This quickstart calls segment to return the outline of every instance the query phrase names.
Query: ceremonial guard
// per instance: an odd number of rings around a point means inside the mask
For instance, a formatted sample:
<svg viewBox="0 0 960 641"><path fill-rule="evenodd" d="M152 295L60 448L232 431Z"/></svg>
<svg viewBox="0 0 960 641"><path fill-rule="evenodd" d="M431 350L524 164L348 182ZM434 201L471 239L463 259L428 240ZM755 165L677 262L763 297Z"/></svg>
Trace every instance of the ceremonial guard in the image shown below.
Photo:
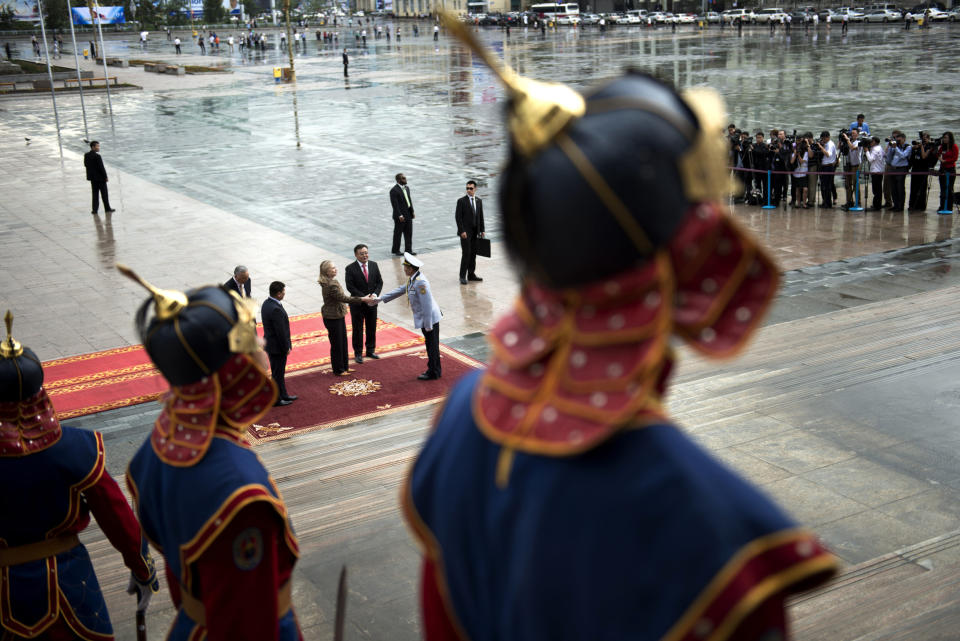
<svg viewBox="0 0 960 641"><path fill-rule="evenodd" d="M138 594L138 610L145 611L153 594L159 587L153 563L138 524L119 487L106 470L103 438L99 432L61 426L43 384L44 373L36 354L12 338L12 314L6 312L7 337L0 345L0 538L0 640L27 639L109 641L115 638L106 607L88 552L77 536L89 525L91 512L112 545L120 552L132 575L129 592Z"/></svg>
<svg viewBox="0 0 960 641"><path fill-rule="evenodd" d="M130 463L126 477L144 533L166 559L167 580L177 612L167 639L171 641L255 639L259 641L294 641L302 638L291 606L291 575L299 549L282 499L275 484L245 439L246 428L267 414L277 398L277 387L266 372L266 363L255 332L252 310L234 293L212 285L185 293L155 289L121 266L117 267L149 289L154 295L139 308L135 322L146 351L171 387L150 435Z"/></svg>
<svg viewBox="0 0 960 641"><path fill-rule="evenodd" d="M405 251L403 266L408 282L382 295L378 301L386 303L406 293L409 301L414 320L414 326L422 331L425 341L428 359L428 369L418 376L418 380L432 380L441 378L441 366L439 346L439 322L442 317L440 309L432 296L429 282L421 272L423 262Z"/></svg>
<svg viewBox="0 0 960 641"><path fill-rule="evenodd" d="M463 27L451 20L448 26L492 64L509 88L511 156L500 187L506 246L526 277L515 308L497 323L490 336L492 354L489 366L457 383L409 475L403 494L404 512L425 552L421 590L426 639L557 641L566 639L759 641L787 638L785 598L823 582L835 572L836 559L762 494L698 447L669 418L663 404L673 360L670 338L677 337L708 358L728 356L740 349L757 327L778 285L778 270L768 255L721 207L730 186L721 131L725 107L713 91L695 90L684 95L645 75L631 72L582 96L565 86L534 83L500 67Z"/></svg>

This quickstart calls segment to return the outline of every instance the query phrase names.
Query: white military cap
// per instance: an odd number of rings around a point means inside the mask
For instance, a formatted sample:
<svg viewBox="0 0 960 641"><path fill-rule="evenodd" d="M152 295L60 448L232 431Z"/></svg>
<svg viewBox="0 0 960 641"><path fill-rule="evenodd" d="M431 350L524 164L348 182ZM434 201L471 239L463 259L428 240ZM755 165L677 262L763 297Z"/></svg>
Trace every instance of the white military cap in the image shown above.
<svg viewBox="0 0 960 641"><path fill-rule="evenodd" d="M404 258L404 264L418 269L423 266L423 262L414 256L407 252L404 252L403 256Z"/></svg>

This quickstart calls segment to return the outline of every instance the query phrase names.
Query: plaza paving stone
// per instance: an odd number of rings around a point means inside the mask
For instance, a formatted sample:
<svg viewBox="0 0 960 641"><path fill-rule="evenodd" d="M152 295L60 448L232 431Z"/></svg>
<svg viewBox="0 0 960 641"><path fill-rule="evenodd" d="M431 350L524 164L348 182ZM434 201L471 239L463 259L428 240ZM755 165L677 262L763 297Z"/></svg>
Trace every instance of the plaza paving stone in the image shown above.
<svg viewBox="0 0 960 641"><path fill-rule="evenodd" d="M185 40L183 62L230 64L232 73L176 77L110 67L110 73L144 88L112 95L112 117L103 92L85 94L90 137L101 139L115 215L92 217L82 163L84 128L78 95L57 94L63 136L58 142L48 96L0 97L0 141L5 151L0 177L0 308L15 311L17 337L47 359L137 343L131 325L144 292L114 271L114 261L126 262L157 286L182 289L226 280L237 262L250 266L257 299L274 278L287 282L290 314L317 312L321 305L317 266L327 257L345 266L356 241L368 242L389 286L404 280L399 261L389 256L390 214L386 194L397 171L407 173L416 209L414 240L444 314L441 340L482 360L487 354L484 334L517 295L519 278L503 255L495 193L505 149L501 119L503 92L474 57L448 39L410 38L407 31L400 47L374 41L361 53L351 44L351 79L343 80L338 50L314 45L297 59L298 85L275 86L271 67L284 59L276 50L242 63L238 54L201 57ZM785 272L783 289L761 335L740 361L706 364L683 348L669 407L692 436L781 501L786 509L818 531L848 563L858 563L956 531L960 485L960 440L955 434L958 335L954 301L960 290L958 214L847 213L834 209L764 211L737 205L734 215L772 249ZM737 125L838 130L862 110L882 138L891 128L960 129L949 87L960 81L948 45L960 30L942 24L927 32L855 24L846 40L825 32L768 38L765 29L700 33L631 29L540 34L483 29L479 35L523 73L582 86L612 76L628 64L657 73L683 86L707 82L723 92ZM429 424L433 408L421 408L358 424L257 447L289 503L304 552L294 578L294 602L307 639L331 639L336 576L344 562L351 572L347 638L416 639L417 551L397 514L397 487ZM481 284L458 285L453 206L467 177L479 179L496 260L480 259ZM109 472L118 478L151 426L158 406L147 403L70 421L105 433ZM120 560L94 525L85 533L121 639L132 638L133 610ZM173 62L172 46L155 36L143 52L128 37L108 37L107 54ZM165 591L155 599L149 622L151 638L161 638L173 612ZM409 327L410 313L404 300L380 307L382 318ZM941 545L936 558L956 559L956 550Z"/></svg>

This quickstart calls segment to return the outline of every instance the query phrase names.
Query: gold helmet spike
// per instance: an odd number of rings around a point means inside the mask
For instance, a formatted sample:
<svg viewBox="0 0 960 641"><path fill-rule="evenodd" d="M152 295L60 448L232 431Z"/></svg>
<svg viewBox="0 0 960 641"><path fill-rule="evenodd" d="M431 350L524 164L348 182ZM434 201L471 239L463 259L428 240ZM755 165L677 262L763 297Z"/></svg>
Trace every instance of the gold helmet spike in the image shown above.
<svg viewBox="0 0 960 641"><path fill-rule="evenodd" d="M8 359L20 357L23 353L23 348L21 344L12 338L12 329L13 315L8 309L4 317L6 327L7 337L0 345L0 358Z"/></svg>
<svg viewBox="0 0 960 641"><path fill-rule="evenodd" d="M544 83L520 76L480 44L468 27L449 11L441 10L440 14L445 27L449 29L455 37L469 47L495 73L506 88L513 102L508 117L508 125L514 145L523 156L531 157L549 144L571 121L584 115L586 108L585 101L582 95L566 85L555 83Z"/></svg>
<svg viewBox="0 0 960 641"><path fill-rule="evenodd" d="M123 264L117 263L116 268L124 275L138 283L146 289L153 295L155 303L155 312L157 319L164 321L176 316L188 305L188 299L185 293L174 290L161 290L144 280L131 269Z"/></svg>

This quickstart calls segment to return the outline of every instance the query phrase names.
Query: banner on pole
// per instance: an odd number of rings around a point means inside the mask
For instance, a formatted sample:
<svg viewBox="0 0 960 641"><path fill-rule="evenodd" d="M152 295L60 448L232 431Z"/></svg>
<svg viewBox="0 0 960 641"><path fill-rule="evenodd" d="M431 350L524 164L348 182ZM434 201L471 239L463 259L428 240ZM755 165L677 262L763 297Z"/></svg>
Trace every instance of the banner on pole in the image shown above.
<svg viewBox="0 0 960 641"><path fill-rule="evenodd" d="M101 24L121 24L126 23L123 6L101 6L97 8L99 20ZM91 14L89 9L85 7L72 7L71 12L73 23L77 25L90 25L95 23L91 18Z"/></svg>
<svg viewBox="0 0 960 641"><path fill-rule="evenodd" d="M238 16L242 15L243 9L242 3L238 0L222 0L222 7L228 15L234 16ZM197 18L204 16L204 0L190 0L188 9L185 9L192 17Z"/></svg>

